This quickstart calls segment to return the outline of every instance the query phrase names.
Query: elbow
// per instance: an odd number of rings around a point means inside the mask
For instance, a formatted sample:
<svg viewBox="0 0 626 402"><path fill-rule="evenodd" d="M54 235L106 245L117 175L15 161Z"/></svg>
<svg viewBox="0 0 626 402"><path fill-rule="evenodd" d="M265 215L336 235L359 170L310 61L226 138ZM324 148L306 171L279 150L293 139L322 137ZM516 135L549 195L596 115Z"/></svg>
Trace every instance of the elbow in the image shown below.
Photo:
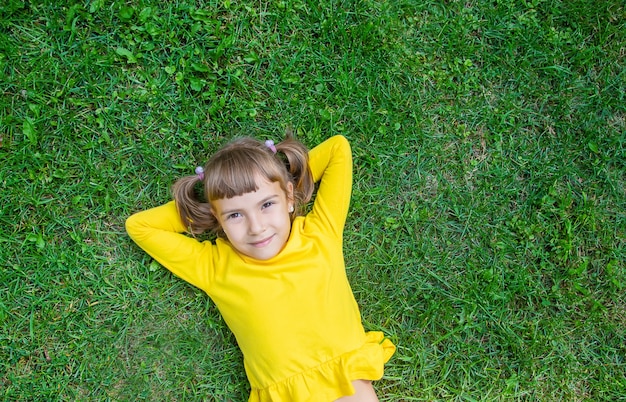
<svg viewBox="0 0 626 402"><path fill-rule="evenodd" d="M344 144L342 145L347 145L349 148L350 144L348 140L345 136L341 134L337 134L336 136L335 134L336 140L339 142Z"/></svg>
<svg viewBox="0 0 626 402"><path fill-rule="evenodd" d="M136 233L138 225L137 220L137 214L134 214L125 219L125 228L128 235L132 238L134 233Z"/></svg>
<svg viewBox="0 0 626 402"><path fill-rule="evenodd" d="M336 135L337 139L337 148L341 150L345 155L351 158L351 147L350 143L346 137L342 135Z"/></svg>

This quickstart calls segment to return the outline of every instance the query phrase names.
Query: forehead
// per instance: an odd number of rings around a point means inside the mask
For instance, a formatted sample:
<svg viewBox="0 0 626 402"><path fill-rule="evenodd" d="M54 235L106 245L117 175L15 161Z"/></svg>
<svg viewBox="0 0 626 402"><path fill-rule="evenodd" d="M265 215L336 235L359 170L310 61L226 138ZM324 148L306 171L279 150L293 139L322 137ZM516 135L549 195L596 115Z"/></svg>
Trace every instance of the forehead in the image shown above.
<svg viewBox="0 0 626 402"><path fill-rule="evenodd" d="M272 182L262 177L257 176L255 181L256 181L257 190L248 192L228 198L219 198L211 202L213 206L219 214L220 212L235 209L245 209L256 206L272 198L284 198L286 195L279 182L276 181Z"/></svg>
<svg viewBox="0 0 626 402"><path fill-rule="evenodd" d="M245 158L237 153L233 153L219 158L213 165L209 166L205 175L209 177L205 183L205 194L210 201L225 198L231 198L248 193L257 191L260 185L266 183L266 184L277 181L283 184L283 188L285 187L284 183L287 178L285 175L284 168L279 165L276 158L271 159L271 164L257 158Z"/></svg>

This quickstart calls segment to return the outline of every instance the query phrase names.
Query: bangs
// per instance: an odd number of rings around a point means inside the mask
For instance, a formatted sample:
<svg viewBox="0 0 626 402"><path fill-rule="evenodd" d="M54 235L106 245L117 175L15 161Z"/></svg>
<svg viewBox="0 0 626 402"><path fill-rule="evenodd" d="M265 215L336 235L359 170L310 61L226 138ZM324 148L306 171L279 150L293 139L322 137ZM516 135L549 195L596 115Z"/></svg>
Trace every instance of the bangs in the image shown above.
<svg viewBox="0 0 626 402"><path fill-rule="evenodd" d="M281 182L281 187L285 187L284 179L280 173L279 167L276 163L276 159L264 152L260 153L252 152L238 152L234 150L223 156L211 166L205 174L207 177L205 190L209 201L214 200L233 197L256 191L260 188L256 182L260 179L265 179L271 182Z"/></svg>

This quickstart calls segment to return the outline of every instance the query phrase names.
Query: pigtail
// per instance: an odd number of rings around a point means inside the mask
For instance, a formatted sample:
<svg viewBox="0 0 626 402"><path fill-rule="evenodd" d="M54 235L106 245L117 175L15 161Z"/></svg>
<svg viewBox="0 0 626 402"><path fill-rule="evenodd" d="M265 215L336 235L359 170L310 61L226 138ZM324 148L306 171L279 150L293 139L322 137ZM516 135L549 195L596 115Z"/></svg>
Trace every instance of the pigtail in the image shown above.
<svg viewBox="0 0 626 402"><path fill-rule="evenodd" d="M196 175L179 178L174 184L172 188L172 194L176 204L181 221L185 224L191 234L200 234L208 230L215 230L220 226L211 211L210 204L204 200L202 187L203 183Z"/></svg>
<svg viewBox="0 0 626 402"><path fill-rule="evenodd" d="M295 139L292 131L288 129L284 140L275 146L278 154L284 155L284 163L293 182L294 186L294 190L295 204L299 206L304 206L311 199L314 189L314 181L309 166L308 149L300 142Z"/></svg>

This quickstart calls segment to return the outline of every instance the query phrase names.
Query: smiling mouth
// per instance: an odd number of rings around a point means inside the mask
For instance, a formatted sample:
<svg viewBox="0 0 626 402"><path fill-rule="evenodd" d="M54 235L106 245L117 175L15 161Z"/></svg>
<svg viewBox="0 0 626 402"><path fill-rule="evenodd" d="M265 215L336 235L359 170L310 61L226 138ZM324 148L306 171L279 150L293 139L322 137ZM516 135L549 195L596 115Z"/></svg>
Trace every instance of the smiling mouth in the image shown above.
<svg viewBox="0 0 626 402"><path fill-rule="evenodd" d="M269 237L258 242L254 242L250 244L255 247L260 248L267 246L272 241L273 237L273 235Z"/></svg>

